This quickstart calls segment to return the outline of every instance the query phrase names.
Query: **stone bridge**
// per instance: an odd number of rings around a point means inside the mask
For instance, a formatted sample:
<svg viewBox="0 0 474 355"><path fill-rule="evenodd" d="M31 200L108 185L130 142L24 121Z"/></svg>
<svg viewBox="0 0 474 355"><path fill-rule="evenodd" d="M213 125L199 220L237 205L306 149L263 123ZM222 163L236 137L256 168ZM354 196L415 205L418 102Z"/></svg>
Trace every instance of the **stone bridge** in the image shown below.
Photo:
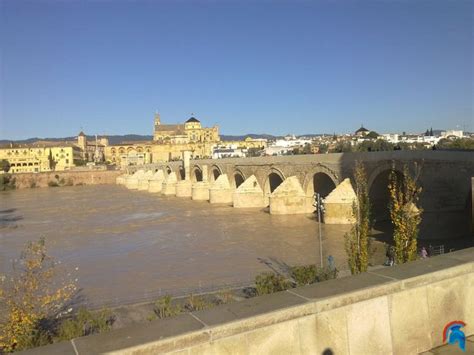
<svg viewBox="0 0 474 355"><path fill-rule="evenodd" d="M440 151L392 151L386 152L351 153L248 158L233 158L214 160L196 160L162 163L136 167L129 167L128 172L132 173L140 169L156 171L162 169L166 177L173 172L179 185L183 181L189 180L193 190L196 184L209 190L221 175L226 175L230 189L239 191L239 186L252 177L254 186L258 186L263 191L263 201L255 206L265 208L274 194L277 188L291 177L287 191L296 192L300 199L293 199L294 204L305 205L305 213L314 211L312 205L314 192L320 193L322 197L326 197L347 178L353 181L353 173L356 161L362 162L366 170L372 206L373 215L378 224L388 223L388 208L389 198L387 189L389 174L392 168L401 174L404 164L408 164L409 168L413 171L415 163L422 168L419 182L423 190L421 195L420 204L423 209L422 236L426 238L435 238L448 235L452 237L469 234L472 230L473 200L471 188L471 179L474 175L474 154L470 152ZM234 205L236 208L236 198L234 193ZM196 197L189 192L189 197ZM292 204L285 200L287 206Z"/></svg>

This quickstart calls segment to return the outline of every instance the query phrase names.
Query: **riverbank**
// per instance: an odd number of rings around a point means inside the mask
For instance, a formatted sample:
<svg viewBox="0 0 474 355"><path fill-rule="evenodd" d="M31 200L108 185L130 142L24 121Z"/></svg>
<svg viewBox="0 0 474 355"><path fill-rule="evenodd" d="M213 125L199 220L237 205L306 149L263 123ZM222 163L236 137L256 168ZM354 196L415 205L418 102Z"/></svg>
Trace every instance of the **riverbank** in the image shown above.
<svg viewBox="0 0 474 355"><path fill-rule="evenodd" d="M124 172L118 170L88 170L84 171L58 171L35 173L30 173L8 174L10 176L10 180L14 179L14 189L20 189L67 186L90 185L115 184L115 179Z"/></svg>

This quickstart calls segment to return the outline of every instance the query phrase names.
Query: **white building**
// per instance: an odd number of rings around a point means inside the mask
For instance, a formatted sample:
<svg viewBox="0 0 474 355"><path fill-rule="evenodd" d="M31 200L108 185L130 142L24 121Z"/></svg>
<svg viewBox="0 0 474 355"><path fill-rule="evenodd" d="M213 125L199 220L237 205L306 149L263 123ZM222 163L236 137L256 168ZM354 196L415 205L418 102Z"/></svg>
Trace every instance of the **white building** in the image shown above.
<svg viewBox="0 0 474 355"><path fill-rule="evenodd" d="M213 148L212 159L230 158L233 157L243 157L247 156L243 149L237 148L229 148L225 147L227 148Z"/></svg>
<svg viewBox="0 0 474 355"><path fill-rule="evenodd" d="M446 138L450 136L453 136L459 138L463 138L464 136L464 132L461 130L449 130L441 132L441 137Z"/></svg>

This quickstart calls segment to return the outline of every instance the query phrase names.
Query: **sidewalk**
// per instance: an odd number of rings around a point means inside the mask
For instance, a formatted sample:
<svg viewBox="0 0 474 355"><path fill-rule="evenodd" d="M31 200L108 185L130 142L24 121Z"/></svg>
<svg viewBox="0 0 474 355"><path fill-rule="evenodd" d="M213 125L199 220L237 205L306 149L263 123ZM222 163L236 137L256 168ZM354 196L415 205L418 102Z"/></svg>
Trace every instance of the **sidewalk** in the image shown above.
<svg viewBox="0 0 474 355"><path fill-rule="evenodd" d="M432 349L429 351L421 353L421 355L445 355L474 354L474 335L467 337L466 340L466 351L464 352L459 348L457 344L454 345L448 344Z"/></svg>

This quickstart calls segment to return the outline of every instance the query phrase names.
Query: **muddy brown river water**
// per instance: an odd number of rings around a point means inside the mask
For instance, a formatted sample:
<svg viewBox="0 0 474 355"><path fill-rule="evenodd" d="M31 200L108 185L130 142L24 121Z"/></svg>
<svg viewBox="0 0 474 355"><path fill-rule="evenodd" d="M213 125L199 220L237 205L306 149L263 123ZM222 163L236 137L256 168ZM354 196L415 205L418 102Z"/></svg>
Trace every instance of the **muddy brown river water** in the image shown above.
<svg viewBox="0 0 474 355"><path fill-rule="evenodd" d="M243 210L201 202L175 198L167 198L145 192L133 191L114 185L102 185L18 190L0 193L0 274L10 273L12 259L17 258L26 242L45 236L49 253L73 273L84 298L91 305L129 303L165 293L176 295L230 285L251 283L257 273L280 268L286 264L293 265L319 262L318 224L311 215L275 216L255 209ZM342 226L323 226L323 248L324 260L331 253L340 269L346 267L342 236L349 228Z"/></svg>

